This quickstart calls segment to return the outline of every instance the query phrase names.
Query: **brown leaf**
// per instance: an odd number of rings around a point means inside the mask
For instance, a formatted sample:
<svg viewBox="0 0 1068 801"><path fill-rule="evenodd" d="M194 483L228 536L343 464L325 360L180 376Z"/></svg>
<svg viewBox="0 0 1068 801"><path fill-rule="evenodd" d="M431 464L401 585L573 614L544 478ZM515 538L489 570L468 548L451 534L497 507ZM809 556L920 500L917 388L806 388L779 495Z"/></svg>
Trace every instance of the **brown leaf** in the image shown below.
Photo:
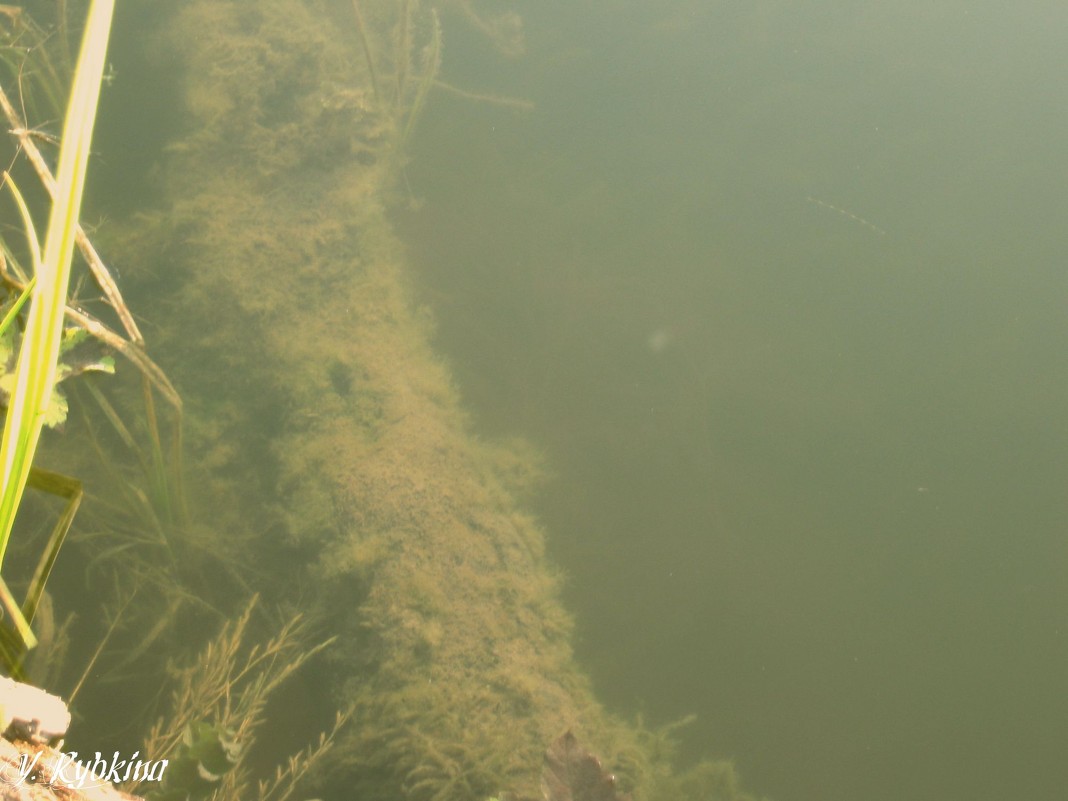
<svg viewBox="0 0 1068 801"><path fill-rule="evenodd" d="M615 785L615 777L604 770L598 758L580 746L572 732L568 731L551 745L545 755L541 784L544 801L631 801L628 795L619 793Z"/></svg>

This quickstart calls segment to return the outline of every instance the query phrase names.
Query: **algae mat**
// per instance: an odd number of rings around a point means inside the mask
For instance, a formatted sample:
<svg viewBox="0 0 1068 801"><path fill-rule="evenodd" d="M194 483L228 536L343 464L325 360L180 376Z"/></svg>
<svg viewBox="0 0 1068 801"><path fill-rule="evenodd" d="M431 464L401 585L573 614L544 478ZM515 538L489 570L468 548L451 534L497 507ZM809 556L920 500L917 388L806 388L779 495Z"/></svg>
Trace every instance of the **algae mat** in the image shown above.
<svg viewBox="0 0 1068 801"><path fill-rule="evenodd" d="M186 125L169 147L161 177L161 212L131 222L141 229L129 249L143 259L165 253L167 300L155 313L181 348L170 366L187 397L194 460L228 487L229 501L267 537L285 537L308 562L277 579L280 586L313 578L326 620L338 635L336 703L354 706L340 781L356 797L480 799L507 789L534 795L546 746L569 728L603 757L625 786L647 795L687 795L655 753L658 738L613 719L598 704L571 654L571 621L559 599L557 578L545 558L542 533L516 500L533 466L522 448L482 443L472 436L447 369L431 350L429 321L411 300L402 249L384 212L403 147L437 70L442 35L437 10L416 2L299 2L295 0L209 0L170 10L158 24L158 45L181 73ZM703 797L738 798L729 765L702 773ZM269 437L255 415L269 406L274 420Z"/></svg>

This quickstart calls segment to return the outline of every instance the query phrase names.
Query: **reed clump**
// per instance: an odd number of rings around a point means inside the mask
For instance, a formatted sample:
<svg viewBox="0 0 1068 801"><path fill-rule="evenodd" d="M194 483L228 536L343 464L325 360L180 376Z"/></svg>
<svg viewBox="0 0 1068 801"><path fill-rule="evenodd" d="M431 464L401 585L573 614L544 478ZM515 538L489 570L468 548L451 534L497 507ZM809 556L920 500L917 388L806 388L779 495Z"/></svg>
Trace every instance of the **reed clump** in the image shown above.
<svg viewBox="0 0 1068 801"><path fill-rule="evenodd" d="M22 305L28 304L15 366L6 384L6 411L0 451L0 564L4 559L25 490L33 482L68 498L70 502L48 541L21 603L16 601L6 579L0 578L0 594L6 625L0 651L7 671L20 676L22 655L38 644L31 625L46 584L82 495L79 483L58 474L43 472L33 464L42 430L49 419L56 419L55 386L61 376L60 357L65 336L64 323L81 204L113 10L113 0L95 0L91 5L80 52L74 70L61 139L56 176L48 172L40 177L51 203L48 225L40 240L28 204L9 173L4 173L4 183L13 196L21 219L31 273L23 272L14 258L14 250L5 244L0 250L0 267L6 280L18 290L19 298L5 316L0 328L10 331ZM13 113L5 94L0 93L0 103L10 119ZM10 264L19 274L13 279L6 269Z"/></svg>

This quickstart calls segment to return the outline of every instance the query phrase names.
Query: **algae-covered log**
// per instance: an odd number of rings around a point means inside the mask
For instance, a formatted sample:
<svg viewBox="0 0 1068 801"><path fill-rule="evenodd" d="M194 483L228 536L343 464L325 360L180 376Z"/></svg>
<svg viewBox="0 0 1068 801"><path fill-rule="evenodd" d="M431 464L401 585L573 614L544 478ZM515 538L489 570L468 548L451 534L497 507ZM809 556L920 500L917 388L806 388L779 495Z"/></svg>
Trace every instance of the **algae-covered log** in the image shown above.
<svg viewBox="0 0 1068 801"><path fill-rule="evenodd" d="M249 509L269 536L291 541L319 589L328 618L344 644L338 651L336 701L355 704L341 781L356 798L478 799L506 790L536 795L545 747L570 728L619 775L622 786L648 794L654 774L664 773L649 753L653 738L606 715L571 656L570 621L544 553L542 532L518 506L515 489L532 467L522 448L488 445L473 437L447 369L429 348L429 325L409 293L402 250L383 211L400 158L399 150L430 87L442 49L437 11L415 0L340 2L288 0L194 0L166 13L158 34L183 78L184 132L167 150L161 234L142 237L167 254L169 337L185 348L175 368L191 409L193 458L230 482L231 504ZM271 408L270 432L263 432L255 411ZM730 768L721 766L710 784L723 787ZM221 432L232 439L228 447L211 441ZM261 442L254 460L243 445Z"/></svg>

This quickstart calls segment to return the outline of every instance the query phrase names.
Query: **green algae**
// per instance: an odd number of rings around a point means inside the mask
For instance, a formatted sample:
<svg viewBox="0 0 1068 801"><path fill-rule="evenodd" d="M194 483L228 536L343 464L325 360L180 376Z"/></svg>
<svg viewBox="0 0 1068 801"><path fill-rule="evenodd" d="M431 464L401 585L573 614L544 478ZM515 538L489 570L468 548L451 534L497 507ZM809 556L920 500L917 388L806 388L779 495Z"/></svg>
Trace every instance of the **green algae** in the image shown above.
<svg viewBox="0 0 1068 801"><path fill-rule="evenodd" d="M535 794L545 747L570 728L619 775L621 786L646 797L742 799L728 764L716 763L688 785L674 778L665 748L649 730L617 720L600 705L571 651L573 620L560 601L560 577L546 558L543 532L517 501L537 462L527 446L483 442L474 436L448 368L433 351L427 314L414 303L403 248L386 215L405 144L433 82L443 45L436 10L419 2L362 1L359 5L293 0L195 0L175 8L160 21L159 43L183 68L186 127L169 147L156 233L130 244L131 257L166 251L175 280L158 320L172 346L185 352L174 369L190 401L189 461L205 467L229 511L302 555L300 562L274 566L276 592L294 594L314 585L320 618L339 639L333 662L335 701L354 710L332 780L353 796L472 801L507 790ZM278 411L266 433L257 415L265 401ZM262 443L254 457L245 443Z"/></svg>

